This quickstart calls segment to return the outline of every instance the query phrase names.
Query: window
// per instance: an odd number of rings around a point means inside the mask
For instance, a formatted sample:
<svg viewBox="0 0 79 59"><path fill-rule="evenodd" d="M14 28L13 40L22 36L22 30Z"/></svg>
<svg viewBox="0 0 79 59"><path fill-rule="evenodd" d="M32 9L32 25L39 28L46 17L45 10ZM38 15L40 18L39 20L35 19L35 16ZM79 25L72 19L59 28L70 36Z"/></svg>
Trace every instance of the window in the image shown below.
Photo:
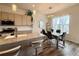
<svg viewBox="0 0 79 59"><path fill-rule="evenodd" d="M67 16L56 17L52 19L52 24L53 26L51 27L55 30L59 29L63 32L67 32L68 35L69 31L69 15L65 15Z"/></svg>
<svg viewBox="0 0 79 59"><path fill-rule="evenodd" d="M44 29L45 25L44 27L44 22L42 21L39 22L39 27L42 29Z"/></svg>

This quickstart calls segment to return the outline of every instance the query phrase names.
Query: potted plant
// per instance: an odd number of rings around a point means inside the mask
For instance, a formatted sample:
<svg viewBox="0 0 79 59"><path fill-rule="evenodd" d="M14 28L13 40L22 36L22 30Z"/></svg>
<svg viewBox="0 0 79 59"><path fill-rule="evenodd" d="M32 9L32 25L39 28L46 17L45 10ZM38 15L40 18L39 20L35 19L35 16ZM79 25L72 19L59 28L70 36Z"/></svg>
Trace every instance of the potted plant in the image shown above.
<svg viewBox="0 0 79 59"><path fill-rule="evenodd" d="M32 17L33 13L30 9L28 10L27 11L25 15L30 16L31 16L31 22L33 22L33 15Z"/></svg>

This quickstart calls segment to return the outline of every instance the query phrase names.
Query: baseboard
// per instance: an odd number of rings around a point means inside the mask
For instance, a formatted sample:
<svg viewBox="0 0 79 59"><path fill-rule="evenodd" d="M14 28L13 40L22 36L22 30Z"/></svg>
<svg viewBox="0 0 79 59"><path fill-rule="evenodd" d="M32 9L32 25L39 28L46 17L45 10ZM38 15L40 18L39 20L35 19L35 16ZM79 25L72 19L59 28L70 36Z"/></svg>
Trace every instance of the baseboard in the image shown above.
<svg viewBox="0 0 79 59"><path fill-rule="evenodd" d="M79 43L74 42L69 40L65 40L72 43L73 43L77 45L79 45Z"/></svg>

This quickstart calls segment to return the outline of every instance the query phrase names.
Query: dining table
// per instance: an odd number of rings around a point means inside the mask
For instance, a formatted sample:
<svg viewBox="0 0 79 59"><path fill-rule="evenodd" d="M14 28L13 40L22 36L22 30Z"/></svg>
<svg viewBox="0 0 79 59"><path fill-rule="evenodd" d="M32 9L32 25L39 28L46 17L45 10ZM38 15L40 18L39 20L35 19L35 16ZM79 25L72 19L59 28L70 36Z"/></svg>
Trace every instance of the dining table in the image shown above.
<svg viewBox="0 0 79 59"><path fill-rule="evenodd" d="M61 34L62 36L62 31L61 33L53 32L52 33L52 34L56 41L56 47L58 50L59 40ZM55 39L55 37L56 37L56 38Z"/></svg>

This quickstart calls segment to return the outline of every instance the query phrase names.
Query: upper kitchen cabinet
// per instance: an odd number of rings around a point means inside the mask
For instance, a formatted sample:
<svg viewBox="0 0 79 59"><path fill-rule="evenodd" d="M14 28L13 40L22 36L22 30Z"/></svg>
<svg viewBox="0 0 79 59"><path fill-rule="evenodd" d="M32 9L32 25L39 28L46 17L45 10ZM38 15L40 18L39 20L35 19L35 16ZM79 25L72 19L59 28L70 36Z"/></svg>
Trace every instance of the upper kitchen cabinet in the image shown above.
<svg viewBox="0 0 79 59"><path fill-rule="evenodd" d="M26 21L27 25L32 25L31 18L31 16L27 16L27 20Z"/></svg>
<svg viewBox="0 0 79 59"><path fill-rule="evenodd" d="M22 22L22 16L20 15L15 15L14 19L15 17L14 22L15 20L15 25L22 25L23 20Z"/></svg>
<svg viewBox="0 0 79 59"><path fill-rule="evenodd" d="M28 12L28 15L25 15L25 10L23 9L17 8L17 11L14 12L10 6L5 6L7 5L3 6L0 5L0 20L9 20L14 21L16 27L17 26L29 26L27 25L31 26L32 25L31 16L30 16ZM1 9L2 9L2 10L1 11Z"/></svg>
<svg viewBox="0 0 79 59"><path fill-rule="evenodd" d="M11 13L8 14L9 16L8 15L9 19L10 20L14 21L15 17L15 15Z"/></svg>
<svg viewBox="0 0 79 59"><path fill-rule="evenodd" d="M27 17L28 16L24 15L22 17L22 25L27 25Z"/></svg>
<svg viewBox="0 0 79 59"><path fill-rule="evenodd" d="M31 16L23 15L22 18L22 25L29 25L29 27L32 23L31 20Z"/></svg>
<svg viewBox="0 0 79 59"><path fill-rule="evenodd" d="M1 12L0 11L0 21L2 18Z"/></svg>
<svg viewBox="0 0 79 59"><path fill-rule="evenodd" d="M9 18L9 14L8 16L9 13L5 12L2 12L2 20L8 19Z"/></svg>
<svg viewBox="0 0 79 59"><path fill-rule="evenodd" d="M13 14L6 12L0 12L0 20L5 20L5 19L9 20L13 20L14 18L13 19Z"/></svg>
<svg viewBox="0 0 79 59"><path fill-rule="evenodd" d="M21 25L27 26L27 25L31 26L32 24L31 20L31 16L23 15L16 14L5 12L0 12L0 20L9 20L14 21L16 26Z"/></svg>

